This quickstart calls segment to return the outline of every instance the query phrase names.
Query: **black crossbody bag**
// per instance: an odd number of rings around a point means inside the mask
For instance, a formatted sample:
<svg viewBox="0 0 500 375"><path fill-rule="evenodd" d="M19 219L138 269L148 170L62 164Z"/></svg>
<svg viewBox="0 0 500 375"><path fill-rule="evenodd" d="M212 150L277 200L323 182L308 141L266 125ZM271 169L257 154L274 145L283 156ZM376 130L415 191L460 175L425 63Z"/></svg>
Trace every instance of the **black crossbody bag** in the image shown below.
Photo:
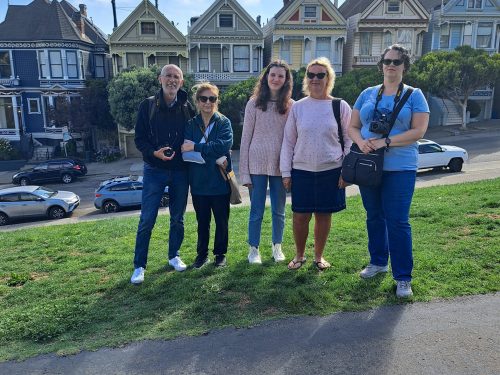
<svg viewBox="0 0 500 375"><path fill-rule="evenodd" d="M345 182L361 186L374 187L381 184L383 172L384 156L387 148L381 148L375 151L365 154L360 149L355 143L353 143L349 154L345 156L342 166L342 177ZM413 88L409 87L402 98L400 100L394 99L398 102L394 110L390 120L389 132L383 138L387 138L392 128L399 113L413 91ZM378 93L376 109L383 91L382 86Z"/></svg>

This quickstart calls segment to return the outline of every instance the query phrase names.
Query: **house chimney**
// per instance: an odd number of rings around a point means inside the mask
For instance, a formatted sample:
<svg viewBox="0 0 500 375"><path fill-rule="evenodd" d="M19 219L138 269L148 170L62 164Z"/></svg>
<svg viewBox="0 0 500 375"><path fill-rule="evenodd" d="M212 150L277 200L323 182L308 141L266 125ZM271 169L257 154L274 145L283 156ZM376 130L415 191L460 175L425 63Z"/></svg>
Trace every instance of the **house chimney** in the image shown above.
<svg viewBox="0 0 500 375"><path fill-rule="evenodd" d="M114 29L117 28L117 20L116 11L115 0L111 0L113 13L114 25Z"/></svg>
<svg viewBox="0 0 500 375"><path fill-rule="evenodd" d="M84 4L79 4L80 14L86 17L87 17L87 6Z"/></svg>
<svg viewBox="0 0 500 375"><path fill-rule="evenodd" d="M334 4L335 8L338 8L338 0L334 0Z"/></svg>
<svg viewBox="0 0 500 375"><path fill-rule="evenodd" d="M79 13L75 13L74 20L77 27L82 37L86 36L85 35L85 21L82 13L81 12Z"/></svg>
<svg viewBox="0 0 500 375"><path fill-rule="evenodd" d="M155 6L157 10L158 8L158 0L155 0Z"/></svg>
<svg viewBox="0 0 500 375"><path fill-rule="evenodd" d="M289 4L291 0L283 0L283 6L285 7Z"/></svg>
<svg viewBox="0 0 500 375"><path fill-rule="evenodd" d="M256 17L256 21L259 25L260 27L261 23L261 16L259 15Z"/></svg>

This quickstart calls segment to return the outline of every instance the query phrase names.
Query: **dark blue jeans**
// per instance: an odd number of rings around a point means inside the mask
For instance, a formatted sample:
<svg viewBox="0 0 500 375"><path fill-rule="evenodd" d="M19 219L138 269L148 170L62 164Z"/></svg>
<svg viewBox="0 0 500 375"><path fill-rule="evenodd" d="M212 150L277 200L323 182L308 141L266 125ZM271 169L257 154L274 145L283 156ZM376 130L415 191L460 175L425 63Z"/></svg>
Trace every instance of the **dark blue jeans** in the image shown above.
<svg viewBox="0 0 500 375"><path fill-rule="evenodd" d="M390 255L393 278L399 281L410 281L412 277L413 260L412 253L412 235L409 220L409 213L415 185L416 171L398 171L396 172L384 172L381 186L375 187L360 187L361 196L367 215L366 221L368 236L368 247L371 259L370 263L379 266L386 266Z"/></svg>
<svg viewBox="0 0 500 375"><path fill-rule="evenodd" d="M156 221L162 195L166 186L169 186L169 199L170 225L168 251L168 258L171 259L179 255L179 250L184 238L184 214L186 209L188 192L188 174L186 170L166 170L150 166L149 164L145 163L144 170L141 214L136 239L134 263L135 268L142 267L146 268L149 245L152 231Z"/></svg>

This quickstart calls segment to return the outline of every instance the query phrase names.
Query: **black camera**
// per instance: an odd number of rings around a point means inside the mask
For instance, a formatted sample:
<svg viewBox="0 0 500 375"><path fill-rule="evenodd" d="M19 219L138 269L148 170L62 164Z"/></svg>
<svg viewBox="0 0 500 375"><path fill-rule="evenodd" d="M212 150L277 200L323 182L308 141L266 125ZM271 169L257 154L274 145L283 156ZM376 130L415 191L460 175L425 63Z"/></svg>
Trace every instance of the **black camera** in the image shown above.
<svg viewBox="0 0 500 375"><path fill-rule="evenodd" d="M375 133L384 135L388 135L391 129L390 120L390 118L384 113L380 113L377 119L372 120L370 124L369 131Z"/></svg>
<svg viewBox="0 0 500 375"><path fill-rule="evenodd" d="M174 152L174 150L168 145L170 144L166 144L162 146L162 148L167 147L167 149L163 152L165 157L172 157L172 156Z"/></svg>

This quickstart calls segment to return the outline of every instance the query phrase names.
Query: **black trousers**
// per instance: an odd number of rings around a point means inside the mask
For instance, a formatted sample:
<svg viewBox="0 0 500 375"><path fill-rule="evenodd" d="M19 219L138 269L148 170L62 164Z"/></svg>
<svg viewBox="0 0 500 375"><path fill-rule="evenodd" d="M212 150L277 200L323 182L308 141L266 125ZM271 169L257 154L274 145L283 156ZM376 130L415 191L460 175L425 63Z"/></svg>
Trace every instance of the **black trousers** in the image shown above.
<svg viewBox="0 0 500 375"><path fill-rule="evenodd" d="M210 227L212 212L214 217L216 226L213 255L225 255L228 247L228 226L230 210L230 194L225 195L192 195L192 201L196 214L198 225L197 234L198 232L197 253L199 258L206 258L208 255L208 251L210 231Z"/></svg>

